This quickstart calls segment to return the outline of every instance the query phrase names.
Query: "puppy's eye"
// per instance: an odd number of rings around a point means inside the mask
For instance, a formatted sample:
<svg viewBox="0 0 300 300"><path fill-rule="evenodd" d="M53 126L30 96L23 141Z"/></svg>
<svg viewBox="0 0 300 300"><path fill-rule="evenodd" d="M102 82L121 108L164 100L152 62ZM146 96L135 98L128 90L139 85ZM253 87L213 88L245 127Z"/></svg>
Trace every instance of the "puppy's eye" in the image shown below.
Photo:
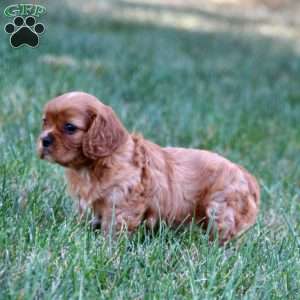
<svg viewBox="0 0 300 300"><path fill-rule="evenodd" d="M76 132L77 128L76 126L70 123L66 123L64 126L64 131L68 134L72 134Z"/></svg>

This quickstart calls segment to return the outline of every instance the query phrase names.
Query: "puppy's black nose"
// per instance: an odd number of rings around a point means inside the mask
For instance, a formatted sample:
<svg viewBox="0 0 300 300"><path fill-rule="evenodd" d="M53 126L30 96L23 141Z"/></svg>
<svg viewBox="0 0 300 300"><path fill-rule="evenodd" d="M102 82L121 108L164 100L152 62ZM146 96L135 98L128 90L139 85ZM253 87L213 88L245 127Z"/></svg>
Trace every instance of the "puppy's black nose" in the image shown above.
<svg viewBox="0 0 300 300"><path fill-rule="evenodd" d="M53 143L53 138L49 133L48 135L41 138L43 147L47 148L48 147Z"/></svg>

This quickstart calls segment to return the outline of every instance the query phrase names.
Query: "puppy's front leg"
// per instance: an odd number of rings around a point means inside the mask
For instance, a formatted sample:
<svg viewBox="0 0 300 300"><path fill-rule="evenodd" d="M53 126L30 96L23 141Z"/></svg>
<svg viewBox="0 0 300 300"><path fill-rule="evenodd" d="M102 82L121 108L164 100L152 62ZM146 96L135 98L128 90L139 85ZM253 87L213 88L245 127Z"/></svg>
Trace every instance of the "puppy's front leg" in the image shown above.
<svg viewBox="0 0 300 300"><path fill-rule="evenodd" d="M92 204L93 218L90 223L92 231L93 230L98 230L102 229L102 217L105 213L106 207L105 208L105 203L103 199L99 199Z"/></svg>
<svg viewBox="0 0 300 300"><path fill-rule="evenodd" d="M87 207L87 205L86 205L84 200L79 198L78 199L77 205L78 215L78 222L81 222L84 218Z"/></svg>
<svg viewBox="0 0 300 300"><path fill-rule="evenodd" d="M91 228L94 232L96 230L100 230L102 225L102 221L100 216L96 215L95 215L91 221L90 226L91 224Z"/></svg>
<svg viewBox="0 0 300 300"><path fill-rule="evenodd" d="M126 201L125 205L120 205L107 209L102 216L101 224L101 228L104 235L112 234L113 236L125 231L130 234L133 233L142 222L143 220L145 210L144 206L139 206L139 205L132 207Z"/></svg>
<svg viewBox="0 0 300 300"><path fill-rule="evenodd" d="M78 221L79 223L83 221L86 217L87 216L86 214L87 206L84 200L80 199L82 200L79 199L77 204L78 216ZM101 229L101 216L98 212L96 213L94 212L94 216L92 220L90 221L90 225L92 230L96 230ZM92 210L95 211L94 209Z"/></svg>

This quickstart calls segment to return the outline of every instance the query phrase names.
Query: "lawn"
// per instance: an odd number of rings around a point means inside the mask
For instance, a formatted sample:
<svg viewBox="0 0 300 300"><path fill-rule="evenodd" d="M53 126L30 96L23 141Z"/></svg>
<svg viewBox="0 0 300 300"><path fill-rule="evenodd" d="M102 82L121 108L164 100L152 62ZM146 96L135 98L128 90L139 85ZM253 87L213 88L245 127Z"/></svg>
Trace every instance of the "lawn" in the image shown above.
<svg viewBox="0 0 300 300"><path fill-rule="evenodd" d="M164 6L160 9L142 4L134 6L133 2L87 1L81 6L76 1L43 1L49 13L40 19L46 27L38 48L22 47L14 50L10 47L7 34L0 29L0 239L0 299L300 299L300 53L300 48L295 39L258 33L256 21L240 18L188 10L184 7L173 8ZM153 235L141 228L131 240L124 235L117 240L106 239L90 231L87 222L78 223L76 212L72 201L66 192L62 168L39 160L36 155L36 142L41 126L41 113L45 102L59 94L74 90L81 90L94 94L113 107L129 130L141 132L146 137L160 144L208 149L219 153L245 166L258 178L261 188L261 209L257 224L239 239L224 247L208 242L207 236L194 225L175 231L162 224L157 233ZM12 1L1 1L0 11ZM1 29L10 18L1 17ZM113 5L114 13L104 10ZM157 13L161 17L153 20Z"/></svg>

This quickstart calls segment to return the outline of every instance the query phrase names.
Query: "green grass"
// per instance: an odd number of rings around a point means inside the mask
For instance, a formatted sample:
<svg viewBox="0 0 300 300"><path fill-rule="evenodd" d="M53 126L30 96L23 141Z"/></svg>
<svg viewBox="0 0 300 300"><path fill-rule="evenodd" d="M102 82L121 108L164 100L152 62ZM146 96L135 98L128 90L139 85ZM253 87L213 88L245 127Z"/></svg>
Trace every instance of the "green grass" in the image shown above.
<svg viewBox="0 0 300 300"><path fill-rule="evenodd" d="M64 9L57 9L57 4L48 4L48 15L42 18L47 28L38 49L11 49L6 34L1 30L0 57L0 192L0 299L7 299L242 299L300 299L300 94L300 57L291 43L238 31L194 32L148 24L129 23L106 16L84 15L63 5ZM143 227L130 241L125 235L115 242L90 232L87 224L78 224L72 201L66 193L62 169L36 158L35 145L40 128L41 112L45 102L58 94L73 90L81 90L94 94L112 106L129 129L141 132L148 138L162 145L176 145L209 149L220 153L246 167L257 176L262 189L261 210L257 225L235 242L225 248L207 242L207 236L194 225L176 232L163 225L155 235L145 233ZM1 18L1 27L8 21Z"/></svg>

